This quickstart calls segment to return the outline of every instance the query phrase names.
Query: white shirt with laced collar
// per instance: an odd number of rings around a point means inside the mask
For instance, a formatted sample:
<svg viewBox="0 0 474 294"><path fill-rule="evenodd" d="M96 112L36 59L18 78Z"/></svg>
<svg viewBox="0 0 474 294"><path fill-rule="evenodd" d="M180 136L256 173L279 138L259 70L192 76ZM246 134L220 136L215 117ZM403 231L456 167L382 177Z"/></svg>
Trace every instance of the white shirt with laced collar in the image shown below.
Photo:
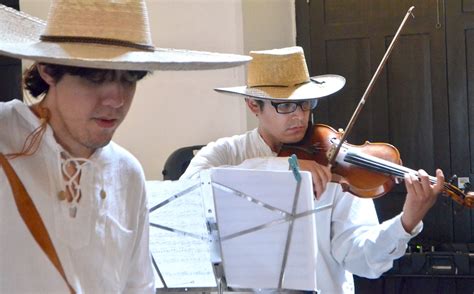
<svg viewBox="0 0 474 294"><path fill-rule="evenodd" d="M137 160L124 149L112 142L97 150L88 160L69 158L63 149L55 140L51 128L47 127L40 146L35 155L19 157L10 161L33 201L47 229L66 274L68 280L77 293L154 293L154 285L148 243L149 228L144 176L143 170ZM4 172L0 171L0 293L67 293L68 289L60 275L30 234L19 214ZM26 138L39 124L39 120L25 104L17 100L6 103L0 103L0 153L10 153L20 151ZM59 196L66 188L68 181L62 174L64 164L75 164L80 173L78 201L68 201Z"/></svg>

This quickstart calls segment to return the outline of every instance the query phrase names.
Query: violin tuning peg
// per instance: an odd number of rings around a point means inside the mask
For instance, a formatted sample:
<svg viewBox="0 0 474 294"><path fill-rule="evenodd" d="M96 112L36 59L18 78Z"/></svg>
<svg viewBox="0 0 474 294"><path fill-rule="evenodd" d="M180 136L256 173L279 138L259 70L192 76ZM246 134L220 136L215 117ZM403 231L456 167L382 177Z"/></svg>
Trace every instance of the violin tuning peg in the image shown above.
<svg viewBox="0 0 474 294"><path fill-rule="evenodd" d="M451 184L457 186L457 179L458 179L457 175L454 175L447 181Z"/></svg>
<svg viewBox="0 0 474 294"><path fill-rule="evenodd" d="M466 195L465 202L467 207L472 208L474 207L474 195L473 193L469 193Z"/></svg>
<svg viewBox="0 0 474 294"><path fill-rule="evenodd" d="M466 194L471 191L472 184L468 182L464 183L463 193L464 192Z"/></svg>

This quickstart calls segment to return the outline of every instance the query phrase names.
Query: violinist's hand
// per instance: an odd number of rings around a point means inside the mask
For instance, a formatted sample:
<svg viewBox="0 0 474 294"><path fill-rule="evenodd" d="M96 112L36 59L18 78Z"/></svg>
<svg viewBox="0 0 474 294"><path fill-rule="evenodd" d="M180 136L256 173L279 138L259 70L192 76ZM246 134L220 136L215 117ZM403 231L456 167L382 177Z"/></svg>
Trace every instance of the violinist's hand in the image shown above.
<svg viewBox="0 0 474 294"><path fill-rule="evenodd" d="M411 233L415 227L424 217L428 211L434 204L436 202L437 196L442 190L444 183L444 177L443 172L438 168L436 171L437 184L431 185L428 174L423 170L418 171L420 181L416 176L405 174L405 185L407 190L407 194L403 209L403 214L401 218L402 224L406 232Z"/></svg>
<svg viewBox="0 0 474 294"><path fill-rule="evenodd" d="M330 167L318 164L313 160L298 160L300 170L307 171L311 172L312 176L314 193L315 193L316 199L320 199L321 195L325 191L327 183L331 180L331 174Z"/></svg>

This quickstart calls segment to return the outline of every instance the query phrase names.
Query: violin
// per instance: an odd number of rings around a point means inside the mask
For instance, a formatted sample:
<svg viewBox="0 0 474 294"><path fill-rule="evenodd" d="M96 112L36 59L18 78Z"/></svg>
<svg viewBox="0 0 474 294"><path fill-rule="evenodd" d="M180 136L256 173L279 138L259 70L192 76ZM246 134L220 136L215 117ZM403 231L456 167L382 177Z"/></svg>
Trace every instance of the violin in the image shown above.
<svg viewBox="0 0 474 294"><path fill-rule="evenodd" d="M406 173L417 175L417 171L401 165L400 153L393 145L386 143L373 143L367 142L362 145L353 145L343 141L330 171L336 175L332 181L341 184L342 188L356 196L364 198L375 198L383 196L392 189L399 179L403 179ZM343 132L339 132L329 126L322 124L315 124L311 129L303 141L298 144L291 145L283 144L278 156L289 156L294 154L300 159L313 160L322 165L328 166L332 154L343 136ZM445 181L443 192L462 205L470 208L474 208L474 196L468 195L457 187ZM436 177L430 176L429 180L433 184L437 182Z"/></svg>

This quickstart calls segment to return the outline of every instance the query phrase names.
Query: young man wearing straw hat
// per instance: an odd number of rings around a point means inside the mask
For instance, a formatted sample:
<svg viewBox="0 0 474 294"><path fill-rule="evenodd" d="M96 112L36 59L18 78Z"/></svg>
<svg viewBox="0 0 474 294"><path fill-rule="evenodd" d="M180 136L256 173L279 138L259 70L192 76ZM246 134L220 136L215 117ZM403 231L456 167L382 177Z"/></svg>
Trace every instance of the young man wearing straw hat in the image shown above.
<svg viewBox="0 0 474 294"><path fill-rule="evenodd" d="M145 1L85 1L53 0L47 22L0 5L0 55L36 61L24 76L25 89L39 101L29 106L17 100L0 104L0 293L154 293L154 286L148 244L148 214L145 191L144 173L138 161L127 151L111 141L113 134L125 117L132 102L137 81L153 70L192 70L222 68L243 64L251 58L245 56L156 48L151 43Z"/></svg>
<svg viewBox="0 0 474 294"><path fill-rule="evenodd" d="M299 160L300 168L311 172L316 196L316 207L331 204L331 209L319 211L316 215L318 242L317 270L316 274L319 290L323 293L354 293L352 274L375 279L392 267L393 261L405 253L407 242L422 230L421 220L435 202L437 195L441 190L444 178L441 170L437 170L437 185L430 185L427 174L420 169L420 181L414 176L405 176L405 184L408 192L402 214L380 224L372 200L355 197L347 192L343 192L341 186L330 182L331 176L330 167L321 165L313 161ZM308 128L311 110L315 108L318 98L332 94L342 88L345 82L345 78L335 75L326 75L309 78L303 51L300 47L250 52L253 59L248 65L247 86L216 89L219 91L243 96L250 111L256 115L258 120L258 127L244 134L220 139L207 145L198 152L181 178L195 178L201 170L221 166L238 166L242 168L288 170L288 158L276 157L283 143L296 143L303 139Z"/></svg>

